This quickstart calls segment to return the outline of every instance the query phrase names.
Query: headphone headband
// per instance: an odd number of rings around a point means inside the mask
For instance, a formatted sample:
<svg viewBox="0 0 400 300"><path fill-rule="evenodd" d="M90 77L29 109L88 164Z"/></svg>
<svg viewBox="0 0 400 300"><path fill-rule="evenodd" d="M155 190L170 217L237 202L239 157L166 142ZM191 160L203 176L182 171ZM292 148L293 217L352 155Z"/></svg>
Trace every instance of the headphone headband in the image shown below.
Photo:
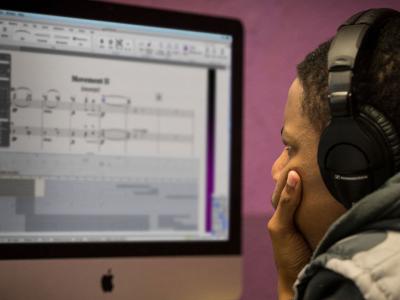
<svg viewBox="0 0 400 300"><path fill-rule="evenodd" d="M329 75L328 82L329 102L332 118L341 117L352 116L353 112L353 104L351 100L351 86L354 68L361 44L366 34L372 26L391 15L398 14L397 11L389 9L374 9L362 12L352 17L339 27L335 37L331 44L328 56L328 69Z"/></svg>

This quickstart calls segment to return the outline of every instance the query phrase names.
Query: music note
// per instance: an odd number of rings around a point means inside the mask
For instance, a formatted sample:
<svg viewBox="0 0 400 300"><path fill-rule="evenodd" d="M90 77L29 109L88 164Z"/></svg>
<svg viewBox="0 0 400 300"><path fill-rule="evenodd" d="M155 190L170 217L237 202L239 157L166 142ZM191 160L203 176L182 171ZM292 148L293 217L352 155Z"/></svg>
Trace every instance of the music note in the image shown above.
<svg viewBox="0 0 400 300"><path fill-rule="evenodd" d="M88 99L89 98L85 97L84 104L84 111L87 112L88 108Z"/></svg>
<svg viewBox="0 0 400 300"><path fill-rule="evenodd" d="M75 130L70 130L70 135L71 139L70 141L70 145L74 145L75 144L75 140L74 138L76 134Z"/></svg>
<svg viewBox="0 0 400 300"><path fill-rule="evenodd" d="M26 134L29 136L33 133L32 132L30 128L31 127L26 126L25 129Z"/></svg>
<svg viewBox="0 0 400 300"><path fill-rule="evenodd" d="M70 108L70 115L72 116L76 114L75 106L76 98L73 96L71 96L70 99L71 99Z"/></svg>
<svg viewBox="0 0 400 300"><path fill-rule="evenodd" d="M51 141L51 139L47 137L48 132L46 132L48 131L43 129L42 132L42 141L47 141L45 142Z"/></svg>
<svg viewBox="0 0 400 300"><path fill-rule="evenodd" d="M96 106L95 99L92 99L91 104L91 111L94 112L96 111Z"/></svg>
<svg viewBox="0 0 400 300"><path fill-rule="evenodd" d="M17 107L25 107L29 106L32 101L32 94L31 90L27 87L18 87L15 91L12 97L13 101Z"/></svg>
<svg viewBox="0 0 400 300"><path fill-rule="evenodd" d="M58 90L54 89L49 89L43 96L44 100L44 104L47 108L52 109L56 108L60 102L61 98Z"/></svg>
<svg viewBox="0 0 400 300"><path fill-rule="evenodd" d="M12 140L14 143L17 139L16 135L15 137L16 132L15 127L14 129L13 124L11 124L11 128L12 128L11 132L12 136Z"/></svg>

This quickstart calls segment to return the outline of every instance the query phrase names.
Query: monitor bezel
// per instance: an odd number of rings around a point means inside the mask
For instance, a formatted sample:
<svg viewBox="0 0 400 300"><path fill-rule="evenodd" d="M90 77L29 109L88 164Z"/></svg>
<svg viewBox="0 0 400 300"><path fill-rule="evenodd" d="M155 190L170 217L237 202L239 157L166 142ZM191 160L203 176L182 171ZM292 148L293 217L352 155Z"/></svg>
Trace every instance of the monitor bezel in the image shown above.
<svg viewBox="0 0 400 300"><path fill-rule="evenodd" d="M241 238L242 234L241 221L242 179L242 126L243 60L243 27L240 21L236 19L180 12L170 10L150 8L105 2L90 1L4 1L0 5L0 9L32 13L46 14L66 17L83 18L141 25L157 26L175 29L182 29L221 34L227 34L233 36L232 58L232 86L231 90L232 100L232 112L231 161L230 192L231 197L230 208L230 224L229 237L227 241L192 241L112 242L62 243L40 243L0 244L0 260L11 259L36 259L118 257L150 256L237 255L241 255Z"/></svg>

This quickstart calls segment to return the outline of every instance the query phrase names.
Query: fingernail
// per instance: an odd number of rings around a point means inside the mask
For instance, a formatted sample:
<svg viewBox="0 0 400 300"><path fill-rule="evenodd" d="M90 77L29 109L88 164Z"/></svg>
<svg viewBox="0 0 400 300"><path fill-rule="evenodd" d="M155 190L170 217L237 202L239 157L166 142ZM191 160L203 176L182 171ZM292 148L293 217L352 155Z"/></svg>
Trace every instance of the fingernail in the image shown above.
<svg viewBox="0 0 400 300"><path fill-rule="evenodd" d="M295 171L290 171L288 174L287 181L287 185L292 188L295 188L297 184L298 180L298 177Z"/></svg>

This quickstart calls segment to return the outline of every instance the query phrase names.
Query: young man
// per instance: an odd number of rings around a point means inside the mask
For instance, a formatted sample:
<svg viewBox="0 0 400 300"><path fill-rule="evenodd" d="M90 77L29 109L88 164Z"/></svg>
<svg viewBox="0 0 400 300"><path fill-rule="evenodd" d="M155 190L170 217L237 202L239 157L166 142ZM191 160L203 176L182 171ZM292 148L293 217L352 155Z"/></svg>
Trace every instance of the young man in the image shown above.
<svg viewBox="0 0 400 300"><path fill-rule="evenodd" d="M328 57L331 41L326 42L311 53L298 66L298 75L290 87L284 115L282 134L284 149L274 164L271 172L276 185L271 201L276 211L268 223L268 229L271 237L278 274L278 299L400 299L400 172L400 147L398 134L400 130L400 14L392 13L375 24L361 44L353 71L350 95L354 111L354 119L361 119L379 131L383 131L382 140L375 143L383 143L390 153L389 166L393 166L391 178L373 191L364 191L365 197L349 204L328 187L322 175L318 156L321 151L320 138L333 121L333 104L328 95L333 96L328 78L334 76L328 72ZM377 125L370 122L370 118L376 119Z"/></svg>

